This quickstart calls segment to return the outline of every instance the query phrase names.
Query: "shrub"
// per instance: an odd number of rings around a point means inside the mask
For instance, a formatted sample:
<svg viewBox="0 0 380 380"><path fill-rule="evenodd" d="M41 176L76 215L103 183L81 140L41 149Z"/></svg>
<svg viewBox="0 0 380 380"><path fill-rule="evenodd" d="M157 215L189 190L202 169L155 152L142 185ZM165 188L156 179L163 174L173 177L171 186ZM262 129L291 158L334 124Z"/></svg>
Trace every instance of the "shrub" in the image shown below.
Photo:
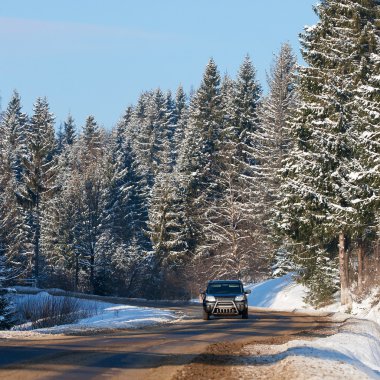
<svg viewBox="0 0 380 380"><path fill-rule="evenodd" d="M97 313L96 303L84 303L80 300L72 297L52 296L48 294L40 295L34 296L28 296L23 298L17 305L17 310L20 320L24 322L31 322L31 329L43 328L66 324L74 323L81 319L91 316Z"/></svg>
<svg viewBox="0 0 380 380"><path fill-rule="evenodd" d="M9 329L15 324L15 311L13 303L12 303L7 295L0 295L0 330Z"/></svg>

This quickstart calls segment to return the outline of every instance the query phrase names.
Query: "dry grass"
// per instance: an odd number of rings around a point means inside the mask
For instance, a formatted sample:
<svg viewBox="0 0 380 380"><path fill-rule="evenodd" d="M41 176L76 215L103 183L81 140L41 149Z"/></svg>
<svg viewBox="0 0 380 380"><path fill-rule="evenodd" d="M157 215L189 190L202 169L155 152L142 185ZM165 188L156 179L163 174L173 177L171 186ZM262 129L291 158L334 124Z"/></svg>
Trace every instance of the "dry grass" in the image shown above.
<svg viewBox="0 0 380 380"><path fill-rule="evenodd" d="M49 327L66 324L74 323L80 319L95 315L97 311L95 303L87 304L85 308L80 300L70 297L55 297L47 295L38 297L34 296L27 296L21 301L17 303L16 307L19 318L22 323L30 322L32 329Z"/></svg>

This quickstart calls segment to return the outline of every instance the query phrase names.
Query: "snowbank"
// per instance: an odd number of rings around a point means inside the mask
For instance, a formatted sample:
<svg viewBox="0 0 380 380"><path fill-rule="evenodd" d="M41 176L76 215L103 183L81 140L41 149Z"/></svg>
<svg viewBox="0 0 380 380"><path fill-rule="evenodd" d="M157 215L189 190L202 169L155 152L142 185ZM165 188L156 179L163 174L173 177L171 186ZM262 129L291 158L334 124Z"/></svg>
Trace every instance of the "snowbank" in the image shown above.
<svg viewBox="0 0 380 380"><path fill-rule="evenodd" d="M360 302L353 302L351 311L347 315L347 308L340 305L339 298L332 304L322 308L316 309L304 302L307 290L307 288L294 282L292 274L288 274L283 277L272 279L256 284L250 284L244 287L247 289L251 289L252 293L248 297L249 305L252 307L267 308L285 311L295 311L299 310L311 312L331 312L338 313L337 318L341 319L345 314L346 318L354 316L358 318L372 320L380 325L380 308L379 289L376 289L363 300Z"/></svg>
<svg viewBox="0 0 380 380"><path fill-rule="evenodd" d="M108 330L134 328L138 328L146 326L170 322L178 318L173 312L165 310L133 306L109 304L102 302L97 302L98 314L88 318L82 319L74 324L63 325L50 328L38 329L39 332L44 333L56 333L75 332L97 330Z"/></svg>
<svg viewBox="0 0 380 380"><path fill-rule="evenodd" d="M244 363L243 378L256 378L259 371L268 370L272 373L282 373L284 378L305 379L342 379L346 380L367 379L380 379L380 327L372 321L356 320L353 319L343 325L339 333L322 339L311 340L293 340L285 344L276 346L270 345L245 346L245 356L240 360ZM270 377L261 376L265 379Z"/></svg>
<svg viewBox="0 0 380 380"><path fill-rule="evenodd" d="M109 330L131 328L138 328L146 326L170 322L178 318L175 313L163 309L116 304L92 300L76 299L80 304L81 310L87 310L90 317L84 318L75 323L46 328L42 328L31 330L31 324L28 323L14 327L12 331L0 331L0 338L23 337L31 337L43 333L47 334L72 333L87 331ZM57 297L61 298L61 296L53 296L45 292L41 292L34 295L14 295L14 303L21 303L27 300L34 302L39 302L45 298Z"/></svg>
<svg viewBox="0 0 380 380"><path fill-rule="evenodd" d="M291 274L286 274L288 275L278 278L272 279L256 284L252 284L245 286L245 289L250 289L251 293L248 297L249 305L254 307L269 308L275 309L277 310L292 311L296 309L303 309L310 308L303 300L306 294L306 289L305 287L294 282Z"/></svg>
<svg viewBox="0 0 380 380"><path fill-rule="evenodd" d="M337 334L328 337L310 341L294 340L275 348L275 353L273 346L268 347L267 355L259 355L255 351L246 361L247 366L245 373L249 372L250 364L271 363L282 363L283 368L293 367L298 369L305 368L305 378L323 378L340 379L373 378L380 379L380 315L379 290L375 290L361 302L353 302L352 309L348 315L346 308L342 308L339 302L317 310L304 302L307 290L304 286L294 283L291 273L283 277L268 280L258 284L247 285L245 289L251 289L252 293L249 296L249 305L253 307L268 308L277 310L292 311L302 310L309 312L332 312L336 313L333 318L338 321L346 321L342 326ZM265 350L262 346L259 351L264 352Z"/></svg>

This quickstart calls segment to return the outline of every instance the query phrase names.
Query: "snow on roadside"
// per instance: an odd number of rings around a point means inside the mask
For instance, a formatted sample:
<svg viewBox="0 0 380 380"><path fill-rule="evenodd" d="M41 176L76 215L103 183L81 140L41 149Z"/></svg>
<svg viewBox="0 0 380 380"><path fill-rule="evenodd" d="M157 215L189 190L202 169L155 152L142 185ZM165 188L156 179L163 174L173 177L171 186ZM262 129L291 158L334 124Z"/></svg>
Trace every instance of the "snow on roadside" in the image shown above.
<svg viewBox="0 0 380 380"><path fill-rule="evenodd" d="M352 307L349 313L346 307L342 307L338 299L332 304L322 308L316 309L309 305L304 300L308 289L302 285L295 282L292 274L288 274L282 277L271 279L265 281L257 284L250 284L244 287L252 292L248 297L248 302L251 307L266 308L285 311L304 311L316 313L327 313L325 312L337 313L336 319L346 319L353 316L364 319L372 320L380 325L380 304L379 289L376 289L364 299L360 302L353 302Z"/></svg>
<svg viewBox="0 0 380 380"><path fill-rule="evenodd" d="M91 300L74 299L80 303L81 310L88 310L90 317L84 318L75 323L46 328L42 328L31 330L29 323L15 327L10 331L0 331L0 339L21 338L32 338L40 334L52 334L75 333L104 330L126 329L137 328L175 321L179 317L173 312L161 309L117 304ZM37 302L46 297L54 297L45 292L41 292L34 295L14 295L14 303L21 303L29 298Z"/></svg>
<svg viewBox="0 0 380 380"><path fill-rule="evenodd" d="M284 378L301 379L342 379L346 380L367 379L380 379L380 327L372 321L352 319L343 325L338 334L314 340L292 340L285 344L276 346L254 345L245 347L245 355L240 360L240 364L244 364L241 379L261 378L262 374L257 371L272 373L282 373ZM260 368L265 363L265 367Z"/></svg>
<svg viewBox="0 0 380 380"><path fill-rule="evenodd" d="M157 324L166 323L178 319L178 318L173 312L166 310L134 306L110 304L102 302L97 302L97 307L100 308L100 312L94 316L82 319L76 323L40 329L37 330L42 333L60 333L99 330L108 330L138 328Z"/></svg>
<svg viewBox="0 0 380 380"><path fill-rule="evenodd" d="M333 319L344 323L337 334L328 337L305 341L301 340L293 340L283 345L275 346L246 346L249 355L244 358L245 364L242 378L254 378L257 374L258 369L257 365L266 363L266 367L261 370L289 371L293 373L290 378L299 379L309 378L340 379L380 379L380 315L379 290L375 290L361 302L353 302L352 309L349 314L347 309L340 306L339 302L317 310L304 302L307 289L303 286L295 283L290 273L284 277L268 280L258 284L247 285L245 289L251 289L252 293L249 296L249 304L254 307L288 311L301 311L317 313L334 312Z"/></svg>
<svg viewBox="0 0 380 380"><path fill-rule="evenodd" d="M248 297L249 306L264 308L269 308L278 310L291 311L297 309L303 309L308 307L303 300L306 294L307 289L303 286L295 283L292 277L292 274L288 274L282 277L272 279L256 284L252 284L245 286L245 289L250 289L251 293Z"/></svg>

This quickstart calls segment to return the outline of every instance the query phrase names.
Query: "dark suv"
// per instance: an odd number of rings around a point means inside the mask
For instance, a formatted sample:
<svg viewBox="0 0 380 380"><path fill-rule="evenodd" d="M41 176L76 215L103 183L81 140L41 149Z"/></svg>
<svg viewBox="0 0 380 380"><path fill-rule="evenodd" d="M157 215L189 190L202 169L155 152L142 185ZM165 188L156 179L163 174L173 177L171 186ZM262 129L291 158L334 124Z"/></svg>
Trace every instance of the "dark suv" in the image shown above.
<svg viewBox="0 0 380 380"><path fill-rule="evenodd" d="M244 291L242 282L238 280L216 280L212 281L209 281L205 292L200 292L203 300L203 319L208 320L211 315L220 316L228 316L241 315L243 319L248 319L248 307L247 294L251 293L251 290Z"/></svg>

